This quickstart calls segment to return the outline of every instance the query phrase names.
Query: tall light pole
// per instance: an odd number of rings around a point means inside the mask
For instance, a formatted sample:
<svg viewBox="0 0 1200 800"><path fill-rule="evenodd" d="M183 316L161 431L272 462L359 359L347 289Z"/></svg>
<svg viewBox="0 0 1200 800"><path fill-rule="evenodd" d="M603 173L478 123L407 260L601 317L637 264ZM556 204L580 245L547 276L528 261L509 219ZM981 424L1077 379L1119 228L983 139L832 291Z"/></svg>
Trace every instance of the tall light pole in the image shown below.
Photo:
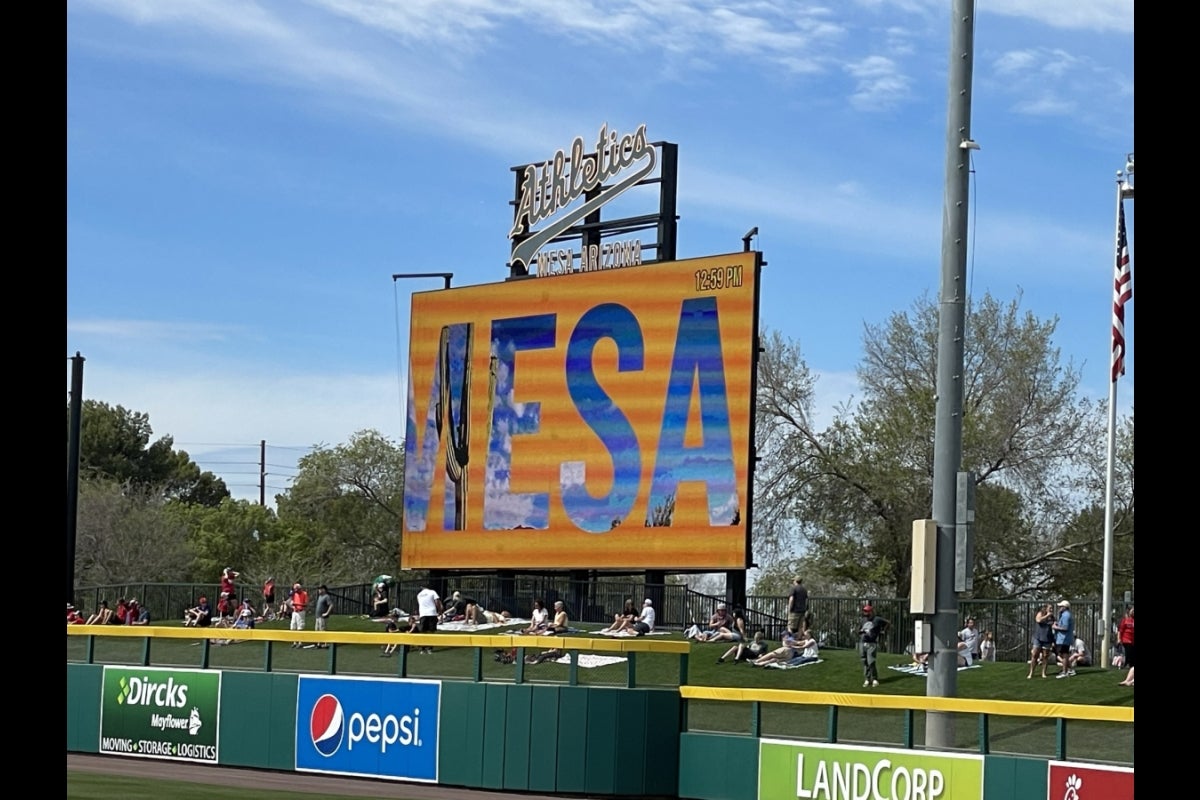
<svg viewBox="0 0 1200 800"><path fill-rule="evenodd" d="M955 585L957 477L961 467L964 351L967 292L966 272L970 160L972 151L979 148L971 138L970 126L974 17L974 0L952 0L952 11L939 310L933 484L933 517L936 523L935 610L932 621L933 642L927 684L928 697L954 697L957 693L957 637L958 605ZM926 746L934 750L954 747L954 717L947 712L926 712Z"/></svg>

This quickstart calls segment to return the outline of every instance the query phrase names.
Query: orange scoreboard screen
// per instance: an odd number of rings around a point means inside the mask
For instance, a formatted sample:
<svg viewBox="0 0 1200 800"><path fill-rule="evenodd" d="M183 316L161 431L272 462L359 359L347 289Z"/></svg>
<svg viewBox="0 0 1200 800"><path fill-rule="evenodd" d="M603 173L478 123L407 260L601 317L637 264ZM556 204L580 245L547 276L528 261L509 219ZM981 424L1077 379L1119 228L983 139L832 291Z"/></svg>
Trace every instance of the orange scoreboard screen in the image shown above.
<svg viewBox="0 0 1200 800"><path fill-rule="evenodd" d="M416 293L412 297L401 558L403 568L741 569L747 566L747 523L752 471L759 253L742 253Z"/></svg>

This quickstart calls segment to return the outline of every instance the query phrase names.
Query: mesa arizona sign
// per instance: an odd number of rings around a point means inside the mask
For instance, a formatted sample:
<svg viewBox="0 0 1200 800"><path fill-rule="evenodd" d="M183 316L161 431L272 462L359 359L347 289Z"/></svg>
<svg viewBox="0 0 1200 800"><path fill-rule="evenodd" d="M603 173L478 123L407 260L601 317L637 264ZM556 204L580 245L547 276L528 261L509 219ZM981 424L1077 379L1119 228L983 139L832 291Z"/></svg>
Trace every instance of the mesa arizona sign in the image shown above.
<svg viewBox="0 0 1200 800"><path fill-rule="evenodd" d="M655 147L647 141L645 123L633 133L620 136L603 124L600 129L594 148L586 153L583 137L575 137L568 156L561 148L546 162L524 166L515 218L508 237L514 241L509 263L529 272L536 259L538 275L557 274L573 271L574 253L569 250L556 250L538 254L544 246L651 174L658 163ZM635 241L587 246L580 251L580 271L641 264L641 244ZM587 197L586 202L535 232L532 227L556 214L581 197ZM604 188L604 183L622 174L621 181Z"/></svg>

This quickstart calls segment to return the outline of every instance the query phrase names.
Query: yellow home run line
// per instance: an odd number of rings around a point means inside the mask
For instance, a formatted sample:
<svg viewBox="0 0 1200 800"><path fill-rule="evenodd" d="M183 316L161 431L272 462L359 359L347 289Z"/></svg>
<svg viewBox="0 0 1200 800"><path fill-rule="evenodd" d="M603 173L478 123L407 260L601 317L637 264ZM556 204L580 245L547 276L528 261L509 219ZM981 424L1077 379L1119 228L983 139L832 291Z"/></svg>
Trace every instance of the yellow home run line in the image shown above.
<svg viewBox="0 0 1200 800"><path fill-rule="evenodd" d="M661 641L637 638L620 639L567 636L530 636L442 633L431 634L293 631L276 629L192 628L157 626L142 627L106 626L99 632L95 626L77 625L67 627L67 636L91 636L120 638L183 639L199 640L208 639L272 642L336 643L346 645L376 645L403 644L416 647L471 647L512 649L516 647L625 653L641 652L667 654L681 654L689 652L691 643L684 641Z"/></svg>
<svg viewBox="0 0 1200 800"><path fill-rule="evenodd" d="M757 702L884 709L938 711L977 714L1132 723L1134 719L1134 708L1128 707L1092 706L1088 705L901 695L865 694L695 686L680 686L680 694L684 699L745 702Z"/></svg>

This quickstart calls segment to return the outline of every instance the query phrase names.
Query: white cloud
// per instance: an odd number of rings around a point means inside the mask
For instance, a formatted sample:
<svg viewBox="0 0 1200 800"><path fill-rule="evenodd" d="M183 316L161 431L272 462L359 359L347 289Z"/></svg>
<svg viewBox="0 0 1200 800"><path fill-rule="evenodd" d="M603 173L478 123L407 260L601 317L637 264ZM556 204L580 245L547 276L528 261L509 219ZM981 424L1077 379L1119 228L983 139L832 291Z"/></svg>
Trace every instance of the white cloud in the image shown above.
<svg viewBox="0 0 1200 800"><path fill-rule="evenodd" d="M1134 22L1134 0L1089 0L1082 2L1075 0L991 0L982 7L983 12L1032 20L1055 28L1087 31L1099 33L1132 33Z"/></svg>
<svg viewBox="0 0 1200 800"><path fill-rule="evenodd" d="M910 79L900 71L892 59L882 56L870 56L859 61L845 65L845 69L856 81L856 90L850 95L850 101L853 106L863 111L878 111L891 109L909 95Z"/></svg>

